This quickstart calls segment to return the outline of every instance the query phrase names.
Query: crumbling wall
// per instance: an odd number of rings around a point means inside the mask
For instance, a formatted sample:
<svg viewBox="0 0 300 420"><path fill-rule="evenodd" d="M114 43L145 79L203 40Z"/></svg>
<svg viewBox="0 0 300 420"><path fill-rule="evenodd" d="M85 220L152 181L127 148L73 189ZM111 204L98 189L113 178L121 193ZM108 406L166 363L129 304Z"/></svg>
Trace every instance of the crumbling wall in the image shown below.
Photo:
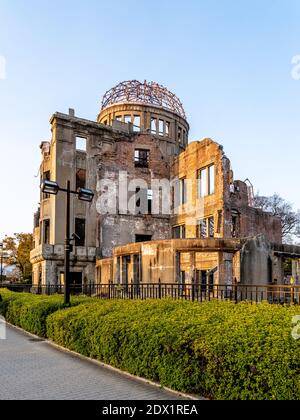
<svg viewBox="0 0 300 420"><path fill-rule="evenodd" d="M262 234L257 237L247 240L243 247L241 251L241 283L249 285L266 285L271 284L273 280L271 268L272 266L272 257L271 246L269 242Z"/></svg>

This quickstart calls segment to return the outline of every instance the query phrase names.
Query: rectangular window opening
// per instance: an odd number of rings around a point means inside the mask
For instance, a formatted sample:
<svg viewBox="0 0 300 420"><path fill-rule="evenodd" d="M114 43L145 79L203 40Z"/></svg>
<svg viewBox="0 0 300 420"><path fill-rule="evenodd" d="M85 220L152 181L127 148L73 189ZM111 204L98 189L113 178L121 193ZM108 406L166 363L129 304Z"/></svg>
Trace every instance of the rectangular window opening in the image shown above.
<svg viewBox="0 0 300 420"><path fill-rule="evenodd" d="M131 115L125 115L124 118L124 122L127 124L132 122L132 118Z"/></svg>
<svg viewBox="0 0 300 420"><path fill-rule="evenodd" d="M151 118L151 133L156 135L157 133L157 119L155 118Z"/></svg>
<svg viewBox="0 0 300 420"><path fill-rule="evenodd" d="M203 197L207 196L207 170L205 169L203 169L199 171L198 179L199 181L199 189L200 187L199 196L201 198L205 198Z"/></svg>
<svg viewBox="0 0 300 420"><path fill-rule="evenodd" d="M197 229L197 238L200 239L206 239L207 237L207 221L206 219L202 219L198 222Z"/></svg>
<svg viewBox="0 0 300 420"><path fill-rule="evenodd" d="M80 247L84 247L85 245L85 233L86 223L85 219L80 218L76 218L75 221L75 235L76 233L75 242L75 246Z"/></svg>
<svg viewBox="0 0 300 420"><path fill-rule="evenodd" d="M76 137L76 150L79 151L86 152L87 150L87 139L82 137Z"/></svg>
<svg viewBox="0 0 300 420"><path fill-rule="evenodd" d="M159 120L159 136L164 136L164 125L165 125L163 120Z"/></svg>
<svg viewBox="0 0 300 420"><path fill-rule="evenodd" d="M180 204L183 205L187 203L187 196L186 179L184 178L180 180Z"/></svg>
<svg viewBox="0 0 300 420"><path fill-rule="evenodd" d="M178 127L178 140L181 144L182 140L182 135L183 131L181 127Z"/></svg>
<svg viewBox="0 0 300 420"><path fill-rule="evenodd" d="M47 172L44 172L43 176L43 180L45 180L50 181L51 179L51 172L49 171L45 171ZM50 194L44 193L43 194L43 199L46 200L44 199L48 199L50 198Z"/></svg>
<svg viewBox="0 0 300 420"><path fill-rule="evenodd" d="M210 238L214 238L215 234L215 228L214 217L210 217L208 220L208 228L209 236Z"/></svg>
<svg viewBox="0 0 300 420"><path fill-rule="evenodd" d="M165 134L168 138L170 135L170 122L168 121L166 121L165 128Z"/></svg>
<svg viewBox="0 0 300 420"><path fill-rule="evenodd" d="M150 158L150 150L140 149L136 149L135 152L135 167L138 168L149 168Z"/></svg>
<svg viewBox="0 0 300 420"><path fill-rule="evenodd" d="M152 190L148 190L147 194L148 206L148 214L152 214L153 204L153 192Z"/></svg>
<svg viewBox="0 0 300 420"><path fill-rule="evenodd" d="M216 166L212 165L208 168L208 195L213 195L215 192L215 167Z"/></svg>
<svg viewBox="0 0 300 420"><path fill-rule="evenodd" d="M135 234L135 239L136 243L149 242L152 240L152 235L147 235L137 234L136 236Z"/></svg>
<svg viewBox="0 0 300 420"><path fill-rule="evenodd" d="M186 237L186 227L185 225L181 225L179 226L175 226L172 233L173 239L185 239Z"/></svg>
<svg viewBox="0 0 300 420"><path fill-rule="evenodd" d="M49 245L50 243L50 220L44 220L44 244Z"/></svg>
<svg viewBox="0 0 300 420"><path fill-rule="evenodd" d="M84 169L78 169L76 172L76 191L80 188L86 188L86 170Z"/></svg>
<svg viewBox="0 0 300 420"><path fill-rule="evenodd" d="M134 118L134 123L133 121L134 127L134 131L136 132L140 132L141 128L141 117L139 115L135 115Z"/></svg>

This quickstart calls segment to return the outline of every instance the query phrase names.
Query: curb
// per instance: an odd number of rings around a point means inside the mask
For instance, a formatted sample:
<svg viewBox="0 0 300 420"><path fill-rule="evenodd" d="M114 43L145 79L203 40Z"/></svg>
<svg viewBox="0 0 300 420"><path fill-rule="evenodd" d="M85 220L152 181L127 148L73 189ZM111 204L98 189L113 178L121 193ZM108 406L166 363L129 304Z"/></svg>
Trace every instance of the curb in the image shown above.
<svg viewBox="0 0 300 420"><path fill-rule="evenodd" d="M7 325L13 329L22 333L23 334L38 340L43 340L42 342L47 344L52 347L66 354L72 355L82 360L111 371L120 375L139 382L145 384L164 390L178 397L182 397L192 401L208 401L208 400L199 396L178 392L166 387L162 387L159 383L148 380L131 374L114 367L85 356L61 346L47 339L42 338L23 329L7 322Z"/></svg>

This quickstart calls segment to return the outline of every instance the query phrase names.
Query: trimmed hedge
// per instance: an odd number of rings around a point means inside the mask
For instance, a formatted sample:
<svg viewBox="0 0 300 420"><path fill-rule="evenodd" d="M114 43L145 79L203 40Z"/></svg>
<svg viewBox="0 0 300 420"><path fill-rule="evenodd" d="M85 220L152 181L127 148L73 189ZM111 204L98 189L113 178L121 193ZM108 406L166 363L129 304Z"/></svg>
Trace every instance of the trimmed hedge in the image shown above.
<svg viewBox="0 0 300 420"><path fill-rule="evenodd" d="M292 318L300 312L300 308L273 306L268 304L252 305L250 303L236 304L213 301L202 304L165 300L141 302L119 302L106 301L98 302L91 306L84 305L51 315L47 321L47 333L49 338L59 344L82 354L151 380L158 381L163 385L179 391L194 393L215 399L272 400L300 399L300 343L292 338Z"/></svg>
<svg viewBox="0 0 300 420"><path fill-rule="evenodd" d="M15 293L1 288L0 293L1 298L0 301L0 314L4 316L8 322L22 328L27 331L41 337L46 337L46 320L49 315L65 307L63 297L56 295L50 297L46 296L40 296L24 293ZM87 301L87 298L72 298L72 305L79 305L79 304Z"/></svg>
<svg viewBox="0 0 300 420"><path fill-rule="evenodd" d="M40 297L31 295L24 297L14 294L7 298L9 292L4 292L4 305L7 315L25 329L34 327L56 343L69 349L142 377L159 382L163 385L182 392L194 393L214 399L237 400L300 400L300 343L291 337L293 316L300 314L300 307L285 307L270 305L266 303L257 305L248 303L237 304L213 301L202 304L169 300L153 301L100 301L86 298L78 299L76 307L56 311L62 301L61 297ZM37 322L41 315L43 327Z"/></svg>

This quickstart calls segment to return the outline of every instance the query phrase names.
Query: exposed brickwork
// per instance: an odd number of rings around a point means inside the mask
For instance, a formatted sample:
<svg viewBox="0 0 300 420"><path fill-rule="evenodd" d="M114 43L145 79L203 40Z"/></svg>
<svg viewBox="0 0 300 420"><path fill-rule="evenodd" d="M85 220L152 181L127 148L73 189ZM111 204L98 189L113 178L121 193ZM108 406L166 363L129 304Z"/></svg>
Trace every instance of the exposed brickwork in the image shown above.
<svg viewBox="0 0 300 420"><path fill-rule="evenodd" d="M83 203L73 197L71 205L71 231L75 233L75 219L85 221L85 238L83 246L75 246L71 258L73 277L81 273L84 284L100 281L131 281L139 277L143 282L172 281L191 281L194 276L214 275L214 281L229 283L234 279L241 280L243 254L242 250L210 249L210 242L224 239L231 241L263 235L268 243L282 243L281 224L279 219L252 207L252 189L244 182L235 180L230 161L226 156L222 146L210 139L206 139L188 144L189 125L183 116L162 107L151 104L129 103L114 103L101 111L96 122L77 118L73 111L68 115L57 113L51 118L52 140L41 144L42 154L41 176L46 176L64 186L69 179L73 190L77 188L76 177L78 169L86 173L86 187L97 192L94 202L90 204ZM61 194L49 197L41 196L41 207L35 218L35 248L31 255L35 283L53 284L62 283L63 266L65 197ZM144 195L151 194L153 180L173 182L168 197L173 205L174 213L139 214L136 197L137 187ZM199 251L187 249L178 250L168 241L179 236L183 239L197 240ZM86 151L79 150L76 146L78 137L86 139ZM136 252L134 242L152 239L152 245L145 244ZM276 273L282 272L282 263L271 256ZM102 199L115 210L100 211ZM107 195L103 179L116 187ZM140 163L146 160L146 165L136 163L136 151L143 156ZM119 183L121 174L126 174L126 184L122 188ZM139 255L141 265L138 269L134 255ZM125 209L120 202L125 192ZM128 244L121 254L115 251ZM103 260L97 262L98 269L95 277L96 260ZM160 210L164 200L160 195ZM134 211L126 206L133 203ZM295 264L293 271L299 270ZM268 245L260 249L268 249Z"/></svg>

